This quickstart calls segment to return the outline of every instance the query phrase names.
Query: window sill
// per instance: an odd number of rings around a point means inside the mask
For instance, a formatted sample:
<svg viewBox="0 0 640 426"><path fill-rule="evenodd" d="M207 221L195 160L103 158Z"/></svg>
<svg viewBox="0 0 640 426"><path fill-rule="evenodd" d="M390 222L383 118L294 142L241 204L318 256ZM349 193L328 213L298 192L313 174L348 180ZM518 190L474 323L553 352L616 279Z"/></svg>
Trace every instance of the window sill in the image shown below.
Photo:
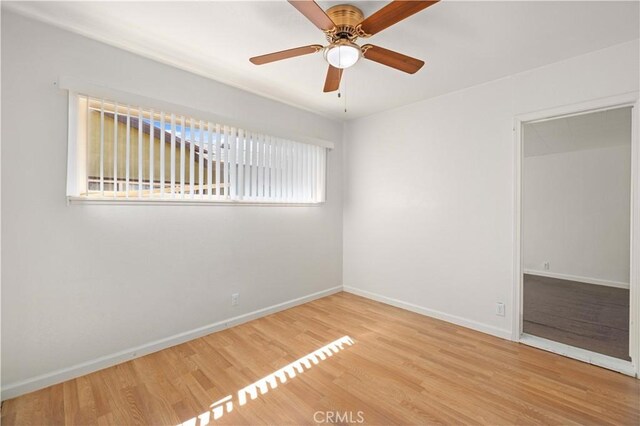
<svg viewBox="0 0 640 426"><path fill-rule="evenodd" d="M245 206L278 207L315 207L322 206L325 202L313 203L280 202L266 201L213 200L191 199L140 199L136 198L122 199L107 198L72 196L67 196L67 205L150 205L173 206Z"/></svg>

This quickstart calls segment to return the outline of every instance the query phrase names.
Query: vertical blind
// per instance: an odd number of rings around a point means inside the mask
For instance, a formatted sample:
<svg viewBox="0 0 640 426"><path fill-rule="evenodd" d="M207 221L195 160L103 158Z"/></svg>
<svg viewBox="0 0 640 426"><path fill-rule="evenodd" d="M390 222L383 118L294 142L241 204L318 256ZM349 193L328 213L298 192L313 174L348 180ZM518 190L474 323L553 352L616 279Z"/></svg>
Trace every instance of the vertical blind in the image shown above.
<svg viewBox="0 0 640 426"><path fill-rule="evenodd" d="M165 111L158 111L87 96L78 96L76 114L80 123L76 136L86 158L86 165L80 168L84 173L77 195L94 198L233 201L300 203L317 203L325 200L326 148L271 136L244 129Z"/></svg>

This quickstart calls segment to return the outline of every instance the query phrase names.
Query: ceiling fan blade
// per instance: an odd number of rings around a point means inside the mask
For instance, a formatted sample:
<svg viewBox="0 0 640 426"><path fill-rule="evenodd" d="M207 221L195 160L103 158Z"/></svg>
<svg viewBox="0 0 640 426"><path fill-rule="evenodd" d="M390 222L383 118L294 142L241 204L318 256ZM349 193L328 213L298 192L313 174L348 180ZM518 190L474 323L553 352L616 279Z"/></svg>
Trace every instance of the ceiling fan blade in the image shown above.
<svg viewBox="0 0 640 426"><path fill-rule="evenodd" d="M344 69L337 68L329 65L324 87L324 92L331 92L335 91L339 89L340 82L343 70Z"/></svg>
<svg viewBox="0 0 640 426"><path fill-rule="evenodd" d="M400 1L396 0L388 4L364 20L361 24L361 28L363 32L369 35L373 35L393 25L434 4L438 3L439 0L431 1Z"/></svg>
<svg viewBox="0 0 640 426"><path fill-rule="evenodd" d="M322 8L312 0L289 0L289 3L320 29L324 31L328 31L336 27L335 25Z"/></svg>
<svg viewBox="0 0 640 426"><path fill-rule="evenodd" d="M400 53L369 44L362 46L364 52L363 55L366 59L374 61L379 63L405 72L413 75L416 72L424 65L424 61L407 56Z"/></svg>
<svg viewBox="0 0 640 426"><path fill-rule="evenodd" d="M314 53L319 51L324 47L321 45L309 45L307 46L290 49L272 53L254 57L250 58L250 62L256 65L260 65L272 62L290 58L304 55Z"/></svg>

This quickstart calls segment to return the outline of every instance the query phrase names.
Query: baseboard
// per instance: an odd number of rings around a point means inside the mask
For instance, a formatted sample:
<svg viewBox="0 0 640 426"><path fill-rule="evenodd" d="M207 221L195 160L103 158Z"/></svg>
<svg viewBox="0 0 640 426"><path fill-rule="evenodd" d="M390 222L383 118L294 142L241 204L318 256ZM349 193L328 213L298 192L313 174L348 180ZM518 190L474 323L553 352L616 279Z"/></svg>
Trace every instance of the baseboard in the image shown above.
<svg viewBox="0 0 640 426"><path fill-rule="evenodd" d="M335 287L277 304L245 314L227 319L211 324L132 348L69 367L3 386L0 392L2 401L12 398L84 375L136 358L155 352L234 326L317 299L342 291L342 286Z"/></svg>
<svg viewBox="0 0 640 426"><path fill-rule="evenodd" d="M522 334L519 341L521 343L557 354L612 370L632 377L636 377L635 367L631 362L586 350L536 336L526 334Z"/></svg>
<svg viewBox="0 0 640 426"><path fill-rule="evenodd" d="M578 276L553 272L549 271L544 271L524 269L524 274L546 277L579 282L590 284L599 285L618 288L629 289L630 287L629 283L619 282L587 277Z"/></svg>
<svg viewBox="0 0 640 426"><path fill-rule="evenodd" d="M512 335L511 331L498 328L472 320L428 308L422 307L414 304L353 287L349 286L344 286L344 291L350 293L393 306L434 318L448 322L484 333L508 340L512 340Z"/></svg>

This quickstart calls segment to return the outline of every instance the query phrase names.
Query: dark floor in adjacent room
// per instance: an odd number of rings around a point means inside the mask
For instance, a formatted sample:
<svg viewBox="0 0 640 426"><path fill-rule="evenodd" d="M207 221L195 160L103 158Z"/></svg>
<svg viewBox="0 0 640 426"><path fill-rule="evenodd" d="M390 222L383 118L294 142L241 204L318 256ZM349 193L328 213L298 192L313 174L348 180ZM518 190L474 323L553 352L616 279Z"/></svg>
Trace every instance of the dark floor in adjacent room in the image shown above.
<svg viewBox="0 0 640 426"><path fill-rule="evenodd" d="M524 274L524 314L523 329L525 333L629 361L629 290L611 287Z"/></svg>

